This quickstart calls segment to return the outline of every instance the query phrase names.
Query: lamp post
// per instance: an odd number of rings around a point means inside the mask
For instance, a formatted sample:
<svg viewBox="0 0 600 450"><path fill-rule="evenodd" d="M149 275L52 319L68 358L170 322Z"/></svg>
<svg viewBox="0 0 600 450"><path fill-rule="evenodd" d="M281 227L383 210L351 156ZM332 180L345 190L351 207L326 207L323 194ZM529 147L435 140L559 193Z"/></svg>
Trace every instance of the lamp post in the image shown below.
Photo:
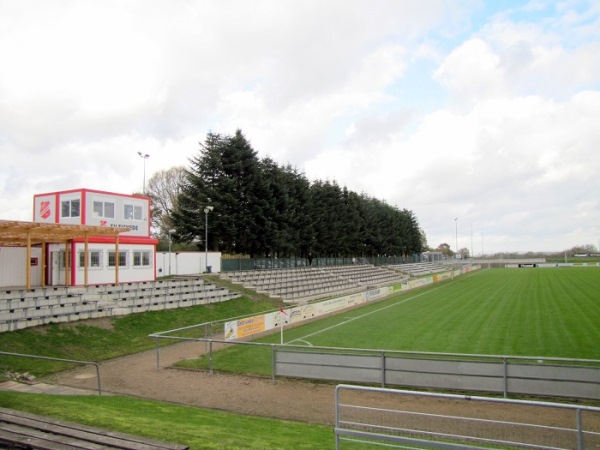
<svg viewBox="0 0 600 450"><path fill-rule="evenodd" d="M208 272L208 213L212 211L213 211L214 207L209 205L204 208L205 218L205 271Z"/></svg>
<svg viewBox="0 0 600 450"><path fill-rule="evenodd" d="M171 229L169 231L168 229L169 243L169 276L171 276L171 251L172 237L172 233L173 233L177 230Z"/></svg>
<svg viewBox="0 0 600 450"><path fill-rule="evenodd" d="M473 250L473 226L471 223L471 250L470 259L473 259L474 255Z"/></svg>
<svg viewBox="0 0 600 450"><path fill-rule="evenodd" d="M457 233L458 235L457 228L457 218L455 218L455 237L456 253L458 256L458 248Z"/></svg>
<svg viewBox="0 0 600 450"><path fill-rule="evenodd" d="M144 160L143 167L143 193L145 196L145 171L146 159L148 159L150 155L148 154L142 154L142 153L138 151L138 155Z"/></svg>

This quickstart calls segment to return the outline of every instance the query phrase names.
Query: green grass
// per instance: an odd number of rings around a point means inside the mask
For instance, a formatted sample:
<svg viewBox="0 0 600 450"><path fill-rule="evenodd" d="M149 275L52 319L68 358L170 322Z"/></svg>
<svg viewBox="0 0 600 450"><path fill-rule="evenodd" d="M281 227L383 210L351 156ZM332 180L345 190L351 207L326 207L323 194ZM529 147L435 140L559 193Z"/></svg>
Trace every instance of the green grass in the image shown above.
<svg viewBox="0 0 600 450"><path fill-rule="evenodd" d="M265 299L253 300L244 297L211 305L142 313L96 321L84 321L69 323L54 324L10 332L0 333L0 350L13 353L28 354L83 361L97 362L154 348L156 342L148 337L150 333L248 314L262 312L275 309L277 303ZM29 372L39 377L63 370L71 366L65 363L6 356L0 355L0 373L10 370L18 372ZM168 344L176 341L163 341Z"/></svg>
<svg viewBox="0 0 600 450"><path fill-rule="evenodd" d="M334 447L334 439L331 427L265 418L252 417L223 412L119 396L112 397L86 396L53 396L5 392L0 391L0 406L7 408L24 411L57 419L157 439L162 441L188 445L191 450L208 449L321 449Z"/></svg>
<svg viewBox="0 0 600 450"><path fill-rule="evenodd" d="M298 327L284 330L285 342L296 345L310 344L316 346L495 355L538 356L600 360L600 269L591 268L568 268L483 270L423 289L402 294L393 298ZM214 367L223 371L243 371L265 375L271 374L271 352L255 347L235 346L215 354L213 359ZM181 364L190 367L207 367L206 358ZM257 341L278 343L281 336L277 333Z"/></svg>
<svg viewBox="0 0 600 450"><path fill-rule="evenodd" d="M484 270L427 288L399 295L393 298L298 327L285 330L285 342L301 339L318 346L487 354L497 354L600 359L600 270L589 268ZM334 439L331 428L277 420L251 417L125 397L65 397L0 392L0 406L119 431L189 445L191 449L235 448L332 448ZM243 298L219 304L139 314L106 320L110 327L96 325L93 321L53 325L0 334L0 349L5 351L100 362L110 358L153 348L155 342L147 337L151 333L204 322L272 310L277 303L263 298ZM269 347L234 346L214 354L214 364L218 369L269 375L271 371L271 351ZM0 356L0 370L26 371L41 376L64 369L64 365L42 361ZM279 343L279 333L262 338L262 342ZM193 364L206 366L206 361Z"/></svg>

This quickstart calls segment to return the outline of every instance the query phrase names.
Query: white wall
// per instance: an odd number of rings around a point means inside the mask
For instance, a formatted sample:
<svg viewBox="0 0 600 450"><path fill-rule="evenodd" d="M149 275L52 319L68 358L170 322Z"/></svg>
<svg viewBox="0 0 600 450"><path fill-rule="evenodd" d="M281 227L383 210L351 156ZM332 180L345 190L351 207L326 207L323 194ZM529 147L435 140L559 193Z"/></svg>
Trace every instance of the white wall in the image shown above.
<svg viewBox="0 0 600 450"><path fill-rule="evenodd" d="M150 237L150 198L144 197L89 190L77 190L35 195L34 198L34 221L48 223L81 224L85 225L115 227L129 227L130 231L123 233L122 236L131 236ZM67 200L80 200L80 209L79 217L61 217L61 202ZM102 213L95 210L95 201L101 205ZM108 203L112 206L111 214L104 208ZM136 210L140 215L126 215Z"/></svg>
<svg viewBox="0 0 600 450"><path fill-rule="evenodd" d="M215 252L190 252L161 252L157 254L156 261L157 271L156 273L157 277L172 275L182 275L197 274L206 272L206 265L211 266L211 272L218 273L221 271L221 252ZM170 268L169 265L169 254L170 256ZM208 259L208 264L205 263Z"/></svg>
<svg viewBox="0 0 600 450"><path fill-rule="evenodd" d="M126 266L119 266L118 277L119 282L154 281L154 245L119 244L119 252L126 251ZM103 284L115 282L115 268L108 265L109 259L108 253L115 251L115 245L111 243L88 243L88 252L100 252L100 267L94 267L88 266L88 284ZM133 251L145 251L150 253L149 265L145 266L134 266L133 261ZM76 256L75 279L74 285L85 285L85 271L83 267L79 265L79 257ZM52 279L57 280L57 284L64 285L64 268L58 266L59 274L53 273L51 278L48 280L48 284L52 283ZM52 263L52 253L57 252L64 251L64 245L58 244L51 244L50 247L51 260L48 264ZM76 255L80 252L84 250L84 243L77 243L75 247ZM57 270L56 265L52 270Z"/></svg>
<svg viewBox="0 0 600 450"><path fill-rule="evenodd" d="M13 286L26 286L26 265L27 249L22 247L0 247L0 286L4 287ZM31 258L37 258L37 266L31 266L31 286L41 286L42 263L41 256L41 248L31 248Z"/></svg>

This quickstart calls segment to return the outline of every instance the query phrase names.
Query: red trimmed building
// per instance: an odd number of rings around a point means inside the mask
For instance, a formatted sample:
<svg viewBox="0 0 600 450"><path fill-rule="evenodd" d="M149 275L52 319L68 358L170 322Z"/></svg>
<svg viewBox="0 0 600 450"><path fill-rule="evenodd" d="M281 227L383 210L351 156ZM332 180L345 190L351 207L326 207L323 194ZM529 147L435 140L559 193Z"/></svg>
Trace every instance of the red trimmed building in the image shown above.
<svg viewBox="0 0 600 450"><path fill-rule="evenodd" d="M33 222L110 227L125 227L131 230L120 235L117 243L115 237L105 236L91 236L73 239L64 244L46 244L45 248L47 265L45 277L48 285L76 285L115 283L115 272L119 282L152 281L156 279L156 246L159 241L151 237L151 214L149 197L138 195L129 195L86 189L67 190L34 195Z"/></svg>

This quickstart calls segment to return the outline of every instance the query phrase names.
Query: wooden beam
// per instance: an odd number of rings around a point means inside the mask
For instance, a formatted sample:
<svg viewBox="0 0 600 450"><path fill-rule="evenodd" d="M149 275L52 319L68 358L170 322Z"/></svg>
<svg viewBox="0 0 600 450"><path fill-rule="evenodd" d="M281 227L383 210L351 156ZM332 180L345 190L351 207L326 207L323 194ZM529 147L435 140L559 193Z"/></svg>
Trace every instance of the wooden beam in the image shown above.
<svg viewBox="0 0 600 450"><path fill-rule="evenodd" d="M115 260L116 258L115 265L115 284L119 284L119 260L120 262L119 253L119 237L117 234L115 241Z"/></svg>
<svg viewBox="0 0 600 450"><path fill-rule="evenodd" d="M88 286L88 261L89 257L88 252L88 234L85 234L84 239L84 286Z"/></svg>
<svg viewBox="0 0 600 450"><path fill-rule="evenodd" d="M26 288L27 290L31 289L31 238L31 234L29 231L27 234L27 242L26 263Z"/></svg>
<svg viewBox="0 0 600 450"><path fill-rule="evenodd" d="M41 248L41 286L44 287L46 286L46 243L42 241Z"/></svg>
<svg viewBox="0 0 600 450"><path fill-rule="evenodd" d="M68 269L69 263L69 242L65 241L64 262L64 270L65 274L64 281L64 285L67 286L69 285L68 278L69 280L69 273Z"/></svg>

